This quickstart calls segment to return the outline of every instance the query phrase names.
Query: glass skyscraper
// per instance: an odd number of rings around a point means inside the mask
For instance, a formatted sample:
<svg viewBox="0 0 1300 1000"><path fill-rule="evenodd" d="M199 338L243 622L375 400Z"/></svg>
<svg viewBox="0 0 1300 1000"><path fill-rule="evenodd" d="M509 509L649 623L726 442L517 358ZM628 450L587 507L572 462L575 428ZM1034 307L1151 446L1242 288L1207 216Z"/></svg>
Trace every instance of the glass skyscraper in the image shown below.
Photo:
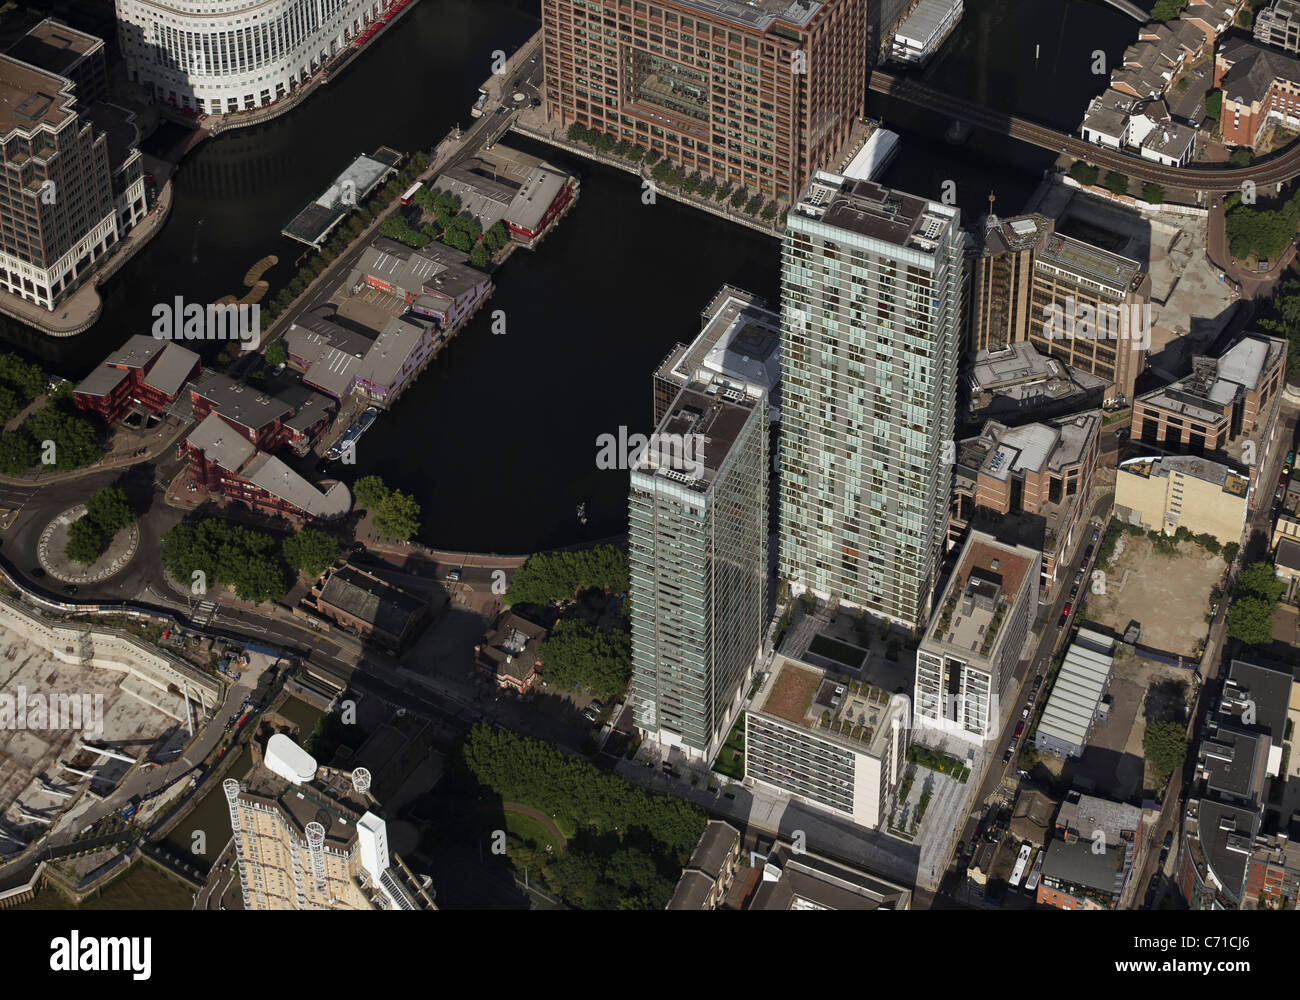
<svg viewBox="0 0 1300 1000"><path fill-rule="evenodd" d="M632 464L629 506L629 542L633 678L631 692L635 723L647 738L656 740L663 748L678 747L692 759L711 759L725 738L744 697L763 634L767 567L768 425L767 393L762 389L715 380L692 383L678 393L643 452Z"/></svg>
<svg viewBox="0 0 1300 1000"><path fill-rule="evenodd" d="M780 467L780 570L797 591L809 589L914 628L928 620L941 555L953 471L956 382L961 321L962 243L958 209L864 181L818 171L790 211L782 250L782 360L783 400Z"/></svg>

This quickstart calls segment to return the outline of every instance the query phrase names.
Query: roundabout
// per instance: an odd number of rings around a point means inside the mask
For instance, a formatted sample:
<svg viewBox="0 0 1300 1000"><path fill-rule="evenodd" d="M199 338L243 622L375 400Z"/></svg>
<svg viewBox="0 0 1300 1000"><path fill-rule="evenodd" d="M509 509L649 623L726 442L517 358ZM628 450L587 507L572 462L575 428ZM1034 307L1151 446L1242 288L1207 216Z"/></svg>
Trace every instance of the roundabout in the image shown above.
<svg viewBox="0 0 1300 1000"><path fill-rule="evenodd" d="M51 577L63 583L74 584L92 584L111 578L127 566L138 549L140 535L138 524L133 523L120 530L109 542L105 550L93 563L86 565L72 561L65 554L70 526L86 514L86 505L78 504L55 517L43 530L40 537L37 554L41 568Z"/></svg>

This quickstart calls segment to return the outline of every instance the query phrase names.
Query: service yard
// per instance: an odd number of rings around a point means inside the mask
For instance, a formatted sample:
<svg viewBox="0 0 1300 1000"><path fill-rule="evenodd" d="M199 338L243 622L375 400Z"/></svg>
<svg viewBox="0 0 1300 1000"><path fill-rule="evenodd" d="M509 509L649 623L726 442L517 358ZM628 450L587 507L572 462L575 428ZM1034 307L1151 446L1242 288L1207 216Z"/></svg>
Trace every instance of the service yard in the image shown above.
<svg viewBox="0 0 1300 1000"><path fill-rule="evenodd" d="M1180 542L1174 551L1157 551L1150 538L1121 533L1107 567L1092 580L1082 617L1123 634L1130 621L1136 620L1141 626L1140 644L1152 648L1189 657L1197 656L1207 636L1211 589L1221 580L1225 569L1224 560L1191 541Z"/></svg>

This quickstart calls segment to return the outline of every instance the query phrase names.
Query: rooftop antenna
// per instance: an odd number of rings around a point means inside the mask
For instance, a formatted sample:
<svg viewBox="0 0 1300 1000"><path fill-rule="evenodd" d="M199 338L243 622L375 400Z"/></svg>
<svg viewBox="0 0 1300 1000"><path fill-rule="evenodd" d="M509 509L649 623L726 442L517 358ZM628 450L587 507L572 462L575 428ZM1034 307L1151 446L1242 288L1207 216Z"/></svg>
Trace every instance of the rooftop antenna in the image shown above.
<svg viewBox="0 0 1300 1000"><path fill-rule="evenodd" d="M990 230L994 228L998 225L998 221L994 211L994 205L996 197L992 190L988 196L989 210L986 222L986 230Z"/></svg>

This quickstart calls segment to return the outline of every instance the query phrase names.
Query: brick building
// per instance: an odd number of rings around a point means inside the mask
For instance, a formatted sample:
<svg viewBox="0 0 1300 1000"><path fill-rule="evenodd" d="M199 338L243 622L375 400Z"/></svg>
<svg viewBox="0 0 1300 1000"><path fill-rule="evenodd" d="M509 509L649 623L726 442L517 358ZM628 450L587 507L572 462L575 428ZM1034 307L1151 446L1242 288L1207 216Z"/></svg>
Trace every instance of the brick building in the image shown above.
<svg viewBox="0 0 1300 1000"><path fill-rule="evenodd" d="M1291 129L1300 128L1300 59L1263 46L1248 38L1233 38L1226 41L1215 56L1214 83L1223 93L1220 122L1225 144L1254 148L1267 121L1271 119Z"/></svg>
<svg viewBox="0 0 1300 1000"><path fill-rule="evenodd" d="M96 414L111 426L136 407L149 414L158 415L166 411L177 399L186 385L199 374L201 368L200 355L176 343L136 334L121 348L108 356L101 367L94 370L74 389L73 398L77 408Z"/></svg>
<svg viewBox="0 0 1300 1000"><path fill-rule="evenodd" d="M659 153L688 172L698 171L761 196L794 202L811 173L833 161L865 107L869 0L543 0L545 106L548 118L563 130L573 122Z"/></svg>
<svg viewBox="0 0 1300 1000"><path fill-rule="evenodd" d="M408 647L418 636L429 620L430 614L428 604L413 594L355 566L346 564L341 567L331 567L313 588L310 599L318 611L346 629L373 641L390 652L396 653Z"/></svg>
<svg viewBox="0 0 1300 1000"><path fill-rule="evenodd" d="M240 502L257 512L301 522L342 517L351 509L351 495L342 482L331 482L323 490L312 484L275 457L258 448L214 411L208 415L188 437L183 445L194 481L215 496Z"/></svg>
<svg viewBox="0 0 1300 1000"><path fill-rule="evenodd" d="M506 612L483 638L482 642L474 647L475 665L478 672L502 688L508 688L522 694L541 678L538 672L542 665L537 646L550 634L547 629L512 612Z"/></svg>
<svg viewBox="0 0 1300 1000"><path fill-rule="evenodd" d="M1023 544L1042 551L1039 599L1054 600L1060 573L1080 539L1089 488L1098 465L1101 413L1095 411L1012 428L990 420L978 436L959 442L949 520L949 547L957 547L973 525L1009 544Z"/></svg>
<svg viewBox="0 0 1300 1000"><path fill-rule="evenodd" d="M300 455L305 454L313 442L329 425L334 405L323 396L306 389L290 390L271 395L214 371L205 371L189 385L190 399L195 419L201 423L213 412L259 450L272 451L286 445Z"/></svg>

